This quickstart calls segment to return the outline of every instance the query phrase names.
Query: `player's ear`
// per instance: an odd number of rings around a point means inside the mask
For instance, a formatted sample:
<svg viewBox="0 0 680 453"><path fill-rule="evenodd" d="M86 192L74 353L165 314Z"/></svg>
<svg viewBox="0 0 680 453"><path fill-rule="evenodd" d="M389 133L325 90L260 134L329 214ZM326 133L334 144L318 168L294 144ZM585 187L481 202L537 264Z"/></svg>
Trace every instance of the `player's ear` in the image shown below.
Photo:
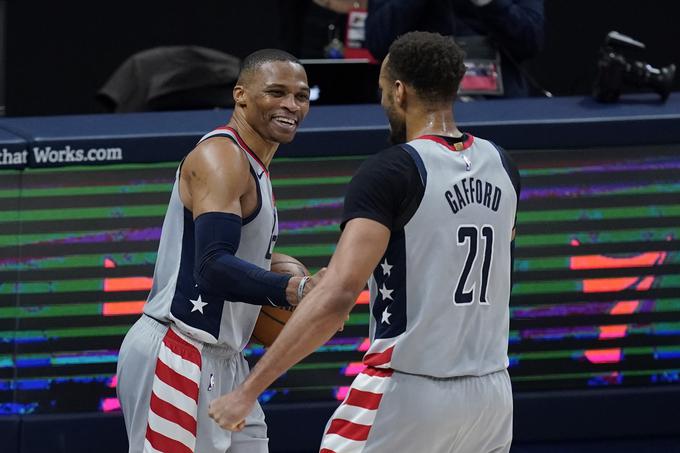
<svg viewBox="0 0 680 453"><path fill-rule="evenodd" d="M240 85L236 85L233 90L233 97L236 105L243 107L246 105L246 94L244 86Z"/></svg>
<svg viewBox="0 0 680 453"><path fill-rule="evenodd" d="M395 104L402 109L404 109L406 105L407 92L404 83L397 79L394 83L394 96Z"/></svg>

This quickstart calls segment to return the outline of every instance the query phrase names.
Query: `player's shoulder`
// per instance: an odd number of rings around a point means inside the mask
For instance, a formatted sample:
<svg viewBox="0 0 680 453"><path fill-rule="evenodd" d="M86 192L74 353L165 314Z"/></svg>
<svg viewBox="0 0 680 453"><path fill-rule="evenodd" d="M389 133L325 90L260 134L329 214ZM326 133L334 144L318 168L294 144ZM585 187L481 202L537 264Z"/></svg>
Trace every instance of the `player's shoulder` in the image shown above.
<svg viewBox="0 0 680 453"><path fill-rule="evenodd" d="M519 169L513 157L505 148L490 140L482 139L478 139L479 143L488 146L492 152L496 153L502 166L515 187L516 191L519 193L521 186Z"/></svg>
<svg viewBox="0 0 680 453"><path fill-rule="evenodd" d="M491 149L495 152L505 152L504 148L492 140L474 135L468 134L472 140L472 146L487 148Z"/></svg>
<svg viewBox="0 0 680 453"><path fill-rule="evenodd" d="M502 146L492 141L488 141L491 146L497 151L500 158L505 166L510 167L515 173L517 170L517 166L510 152L509 152Z"/></svg>
<svg viewBox="0 0 680 453"><path fill-rule="evenodd" d="M402 145L396 145L383 149L366 159L360 167L353 179L353 183L371 187L399 188L407 185L418 175L419 171L413 157L409 153Z"/></svg>
<svg viewBox="0 0 680 453"><path fill-rule="evenodd" d="M504 163L508 163L514 167L516 166L514 160L509 152L501 145L491 140L482 138L475 136L475 144L479 146L488 147L492 152L497 153L500 158Z"/></svg>
<svg viewBox="0 0 680 453"><path fill-rule="evenodd" d="M231 135L226 134L224 135L215 135L207 137L199 142L189 153L186 158L186 162L205 162L212 165L217 164L226 164L233 166L246 168L249 166L249 162L243 150Z"/></svg>
<svg viewBox="0 0 680 453"><path fill-rule="evenodd" d="M502 155L508 154L504 147L492 140L476 136L474 136L474 145L488 148Z"/></svg>
<svg viewBox="0 0 680 453"><path fill-rule="evenodd" d="M211 180L220 181L228 180L237 185L245 188L250 174L250 163L244 151L231 138L223 136L212 136L201 141L186 156L181 166L180 172L182 179L194 181L207 181Z"/></svg>
<svg viewBox="0 0 680 453"><path fill-rule="evenodd" d="M365 166L380 167L390 167L396 164L401 164L408 163L411 159L411 158L403 145L394 145L383 149L374 154L367 159L364 164Z"/></svg>

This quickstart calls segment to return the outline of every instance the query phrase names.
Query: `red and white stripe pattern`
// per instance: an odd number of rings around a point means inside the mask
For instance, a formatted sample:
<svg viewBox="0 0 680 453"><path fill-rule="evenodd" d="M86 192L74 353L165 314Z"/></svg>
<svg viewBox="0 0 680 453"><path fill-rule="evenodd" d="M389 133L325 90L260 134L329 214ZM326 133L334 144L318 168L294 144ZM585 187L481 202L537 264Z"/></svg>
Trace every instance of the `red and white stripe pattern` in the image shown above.
<svg viewBox="0 0 680 453"><path fill-rule="evenodd" d="M397 338L375 340L364 358L364 364L368 366L355 378L345 399L335 412L328 425L320 449L320 453L360 453L364 447L377 413L384 392L394 371L390 369L392 352Z"/></svg>
<svg viewBox="0 0 680 453"><path fill-rule="evenodd" d="M363 359L363 363L368 366L387 369L391 368L392 352L393 354L394 347L400 336L383 339L375 339L371 344Z"/></svg>
<svg viewBox="0 0 680 453"><path fill-rule="evenodd" d="M146 435L144 453L193 453L196 445L197 414L199 389L201 374L201 344L187 338L170 328L163 340L158 356L152 390Z"/></svg>
<svg viewBox="0 0 680 453"><path fill-rule="evenodd" d="M321 446L320 453L337 453L362 452L377 413L383 394L394 371L369 367L356 377L345 399L335 412L328 425Z"/></svg>

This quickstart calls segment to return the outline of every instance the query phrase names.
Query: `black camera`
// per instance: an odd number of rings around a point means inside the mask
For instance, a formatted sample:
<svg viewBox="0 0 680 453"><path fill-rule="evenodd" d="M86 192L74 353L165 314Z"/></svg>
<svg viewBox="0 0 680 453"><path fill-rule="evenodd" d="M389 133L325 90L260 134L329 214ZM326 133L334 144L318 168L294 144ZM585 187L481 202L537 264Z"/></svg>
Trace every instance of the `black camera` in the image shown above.
<svg viewBox="0 0 680 453"><path fill-rule="evenodd" d="M674 63L662 68L656 68L642 61L628 60L623 52L628 49L646 49L644 44L616 31L611 31L607 35L603 44L600 49L600 56L598 62L598 73L593 89L593 97L600 102L616 102L625 86L629 86L639 89L650 89L660 95L663 101L667 99L671 90L676 69Z"/></svg>

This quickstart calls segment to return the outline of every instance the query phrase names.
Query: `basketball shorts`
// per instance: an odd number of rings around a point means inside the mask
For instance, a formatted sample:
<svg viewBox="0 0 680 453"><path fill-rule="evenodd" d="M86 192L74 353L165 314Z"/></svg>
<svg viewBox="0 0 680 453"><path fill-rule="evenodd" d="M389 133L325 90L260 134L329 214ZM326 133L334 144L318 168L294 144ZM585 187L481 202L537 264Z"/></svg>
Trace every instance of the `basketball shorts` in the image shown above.
<svg viewBox="0 0 680 453"><path fill-rule="evenodd" d="M208 408L211 401L230 391L248 375L248 365L241 353L193 340L143 314L126 335L120 350L117 373L118 379L117 389L128 435L130 453L182 452L213 453L266 453L268 449L267 431L262 410L258 403L246 420L244 431L234 433L221 429L208 415Z"/></svg>
<svg viewBox="0 0 680 453"><path fill-rule="evenodd" d="M512 419L513 403L510 379L506 370L479 377L464 377L443 379L400 373L392 370L368 367L356 377L344 400L327 424L321 446L320 453L359 453L412 452L445 453L494 453L509 452L512 438Z"/></svg>

